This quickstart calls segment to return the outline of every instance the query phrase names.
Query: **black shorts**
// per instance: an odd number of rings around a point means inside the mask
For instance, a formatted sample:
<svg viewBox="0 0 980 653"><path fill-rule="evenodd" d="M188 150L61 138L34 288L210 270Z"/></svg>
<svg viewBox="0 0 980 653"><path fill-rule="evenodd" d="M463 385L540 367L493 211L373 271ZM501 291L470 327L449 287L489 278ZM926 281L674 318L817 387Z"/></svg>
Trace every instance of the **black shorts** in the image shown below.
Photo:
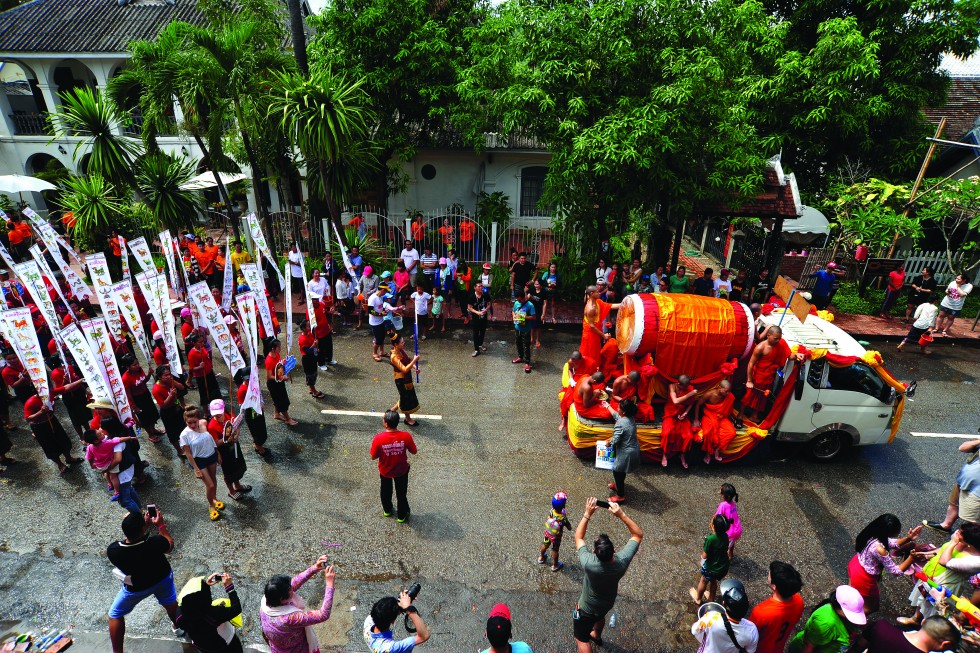
<svg viewBox="0 0 980 653"><path fill-rule="evenodd" d="M370 325L370 327L373 337L374 344L382 347L386 339L386 327L384 322L379 325Z"/></svg>
<svg viewBox="0 0 980 653"><path fill-rule="evenodd" d="M603 619L605 615L599 616L584 612L576 608L573 617L573 635L576 640L582 642L590 642L591 638L590 634L596 623Z"/></svg>

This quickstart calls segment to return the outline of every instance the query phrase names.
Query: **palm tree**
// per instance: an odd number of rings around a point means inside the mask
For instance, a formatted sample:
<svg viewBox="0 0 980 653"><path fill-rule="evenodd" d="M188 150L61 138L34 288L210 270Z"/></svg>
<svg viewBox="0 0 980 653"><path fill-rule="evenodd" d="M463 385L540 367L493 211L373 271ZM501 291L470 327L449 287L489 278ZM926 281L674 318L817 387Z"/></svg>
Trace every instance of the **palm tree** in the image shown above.
<svg viewBox="0 0 980 653"><path fill-rule="evenodd" d="M257 20L245 19L237 23L208 28L187 25L184 29L189 43L193 46L194 67L185 81L185 89L200 97L209 97L219 102L224 99L231 105L248 162L252 172L252 181L257 197L257 206L260 217L266 225L270 246L275 249L271 219L264 200L262 172L245 115L257 115L249 110L256 98L264 93L270 77L278 72L291 70L295 62L281 50L278 43L268 39L268 31Z"/></svg>
<svg viewBox="0 0 980 653"><path fill-rule="evenodd" d="M349 82L341 75L334 74L329 68L317 67L308 78L297 74L277 74L269 106L269 116L276 116L292 142L307 158L317 161L321 185L333 220L339 232L343 234L340 213L331 184L331 163L335 166L343 160L345 150L354 144L367 141L368 127L375 119L361 81Z"/></svg>
<svg viewBox="0 0 980 653"><path fill-rule="evenodd" d="M294 53L298 68L301 73L305 75L309 75L309 70L306 47L305 21L302 13L301 0L286 0L286 4L288 9L290 20L290 35L292 40Z"/></svg>
<svg viewBox="0 0 980 653"><path fill-rule="evenodd" d="M135 180L132 172L134 159L140 152L139 144L135 140L113 133L113 126L122 123L123 117L116 106L104 95L88 87L80 87L61 93L62 105L55 112L47 114L55 137L51 140L68 137L83 137L77 143L72 156L77 163L86 149L90 149L87 172L101 176L115 184L120 184L135 188Z"/></svg>
<svg viewBox="0 0 980 653"><path fill-rule="evenodd" d="M193 163L162 152L144 156L137 163L136 180L144 201L156 218L164 227L172 230L182 227L192 228L195 222L194 218L202 207L200 197L196 191L183 190L179 187L192 177L195 171Z"/></svg>
<svg viewBox="0 0 980 653"><path fill-rule="evenodd" d="M75 220L73 230L78 233L92 235L106 232L125 208L125 203L117 196L113 184L100 174L94 173L87 176L71 176L61 183L60 205L67 211L73 212Z"/></svg>

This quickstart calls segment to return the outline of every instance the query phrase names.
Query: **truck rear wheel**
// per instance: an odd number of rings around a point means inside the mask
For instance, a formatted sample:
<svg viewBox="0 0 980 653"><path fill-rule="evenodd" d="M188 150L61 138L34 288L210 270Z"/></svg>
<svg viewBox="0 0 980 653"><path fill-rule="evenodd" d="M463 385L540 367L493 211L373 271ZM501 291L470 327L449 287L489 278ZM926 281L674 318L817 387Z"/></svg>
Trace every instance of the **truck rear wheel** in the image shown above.
<svg viewBox="0 0 980 653"><path fill-rule="evenodd" d="M829 462L837 458L846 450L850 443L850 436L846 433L842 431L828 431L818 435L809 441L807 445L807 452L809 457L818 462Z"/></svg>

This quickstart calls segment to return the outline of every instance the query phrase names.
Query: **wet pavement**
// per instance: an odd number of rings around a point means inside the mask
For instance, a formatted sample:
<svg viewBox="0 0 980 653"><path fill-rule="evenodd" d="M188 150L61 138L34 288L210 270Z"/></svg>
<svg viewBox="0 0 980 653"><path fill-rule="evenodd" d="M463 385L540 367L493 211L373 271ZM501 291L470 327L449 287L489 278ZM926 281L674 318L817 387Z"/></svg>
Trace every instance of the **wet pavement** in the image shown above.
<svg viewBox="0 0 980 653"><path fill-rule="evenodd" d="M380 428L380 414L396 400L390 366L373 363L364 331L336 336L337 370L321 374L319 386L329 397L316 401L307 395L300 377L291 384L292 415L302 423L292 430L268 417L272 455L267 463L252 452L244 435L252 497L239 504L218 493L229 504L218 523L208 521L202 487L188 467L179 466L169 445L143 444L152 480L138 492L163 510L178 547L172 558L179 587L189 576L225 569L234 576L245 606L245 642L261 644L257 613L262 585L272 573L297 573L326 550L338 565L338 589L332 618L318 630L323 650L364 651L359 629L373 601L417 580L424 586L417 604L434 634L424 648L435 651L475 651L487 646L482 633L490 607L501 600L511 605L515 636L539 651L572 651L571 615L582 581L569 533L561 550L567 568L558 574L534 563L552 493L563 488L571 497L568 514L575 524L587 495L606 496L610 475L574 457L556 428L560 368L577 339L572 333L545 332L532 375L512 363L514 348L509 327L499 326L488 335L489 353L472 359L467 331L458 330L423 343L424 362L418 392L425 417L413 431L420 449L413 461L409 490L413 513L408 525L381 516L376 465L368 457L369 440ZM788 446L771 446L767 460L749 465L660 469L649 465L627 479L630 501L624 508L645 530L646 538L621 586L616 628L605 634L607 651L691 651L696 645L688 630L695 616L686 593L697 572L700 548L723 481L738 488L744 532L730 574L745 581L753 604L767 596L766 571L772 558L791 562L804 575L804 599L811 607L845 578L855 533L880 512L895 512L905 525L942 516L950 486L965 457L955 451L961 440L910 437L908 432L976 433L977 350L949 342L932 358L894 353L894 341L875 343L896 377L920 382L895 444L858 449L840 462L815 466ZM0 476L0 619L24 619L21 628L74 624L92 650L107 650L106 612L118 587L104 556L105 545L118 538L121 513L91 470L78 468L61 478L22 428L13 433L15 455L24 462ZM150 651L179 650L164 613L150 598L127 618L128 635L158 639ZM886 577L882 584L884 616L904 613L911 581ZM627 541L627 530L611 516L601 514L591 522L590 535L607 531L618 546ZM313 580L301 592L308 604L319 603L323 581ZM321 409L376 412L371 416L322 414Z"/></svg>

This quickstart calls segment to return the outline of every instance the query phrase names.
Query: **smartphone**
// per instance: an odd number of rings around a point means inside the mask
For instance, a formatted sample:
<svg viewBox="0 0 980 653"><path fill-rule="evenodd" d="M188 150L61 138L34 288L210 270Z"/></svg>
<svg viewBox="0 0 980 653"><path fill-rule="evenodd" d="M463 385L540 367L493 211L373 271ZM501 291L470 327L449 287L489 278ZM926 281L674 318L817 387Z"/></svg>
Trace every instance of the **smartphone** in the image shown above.
<svg viewBox="0 0 980 653"><path fill-rule="evenodd" d="M597 506L608 509L610 507L610 503L608 501L602 500L597 500L596 503Z"/></svg>
<svg viewBox="0 0 980 653"><path fill-rule="evenodd" d="M156 504L147 504L147 513L150 518L153 519L157 518L158 513Z"/></svg>

